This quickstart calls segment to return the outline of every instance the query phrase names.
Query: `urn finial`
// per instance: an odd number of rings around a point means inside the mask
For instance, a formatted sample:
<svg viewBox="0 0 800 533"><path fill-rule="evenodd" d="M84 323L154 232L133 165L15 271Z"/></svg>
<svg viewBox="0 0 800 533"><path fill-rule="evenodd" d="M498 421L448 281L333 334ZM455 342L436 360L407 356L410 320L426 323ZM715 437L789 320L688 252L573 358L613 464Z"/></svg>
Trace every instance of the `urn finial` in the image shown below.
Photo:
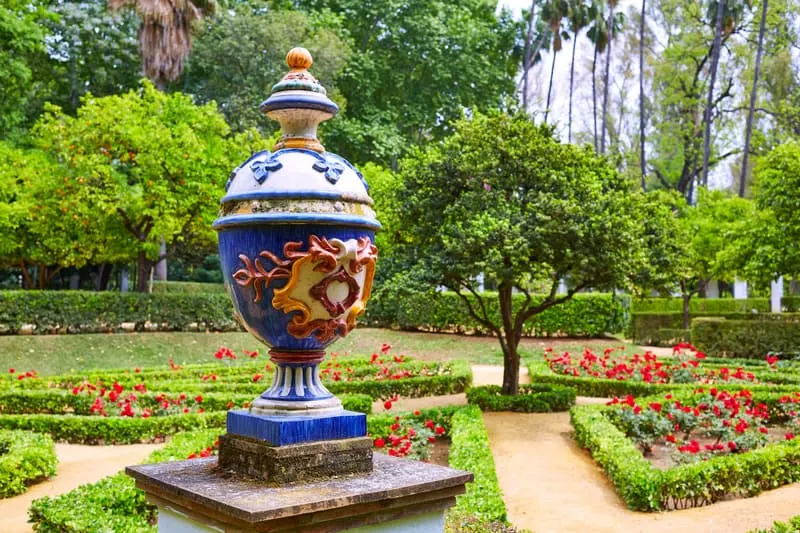
<svg viewBox="0 0 800 533"><path fill-rule="evenodd" d="M271 95L259 108L269 117L280 122L282 133L280 140L273 149L293 148L308 149L322 153L326 150L317 138L317 128L320 123L333 117L338 111L338 106L327 97L325 88L306 70L313 64L313 59L308 49L297 47L287 52L286 61L291 70L272 89Z"/></svg>

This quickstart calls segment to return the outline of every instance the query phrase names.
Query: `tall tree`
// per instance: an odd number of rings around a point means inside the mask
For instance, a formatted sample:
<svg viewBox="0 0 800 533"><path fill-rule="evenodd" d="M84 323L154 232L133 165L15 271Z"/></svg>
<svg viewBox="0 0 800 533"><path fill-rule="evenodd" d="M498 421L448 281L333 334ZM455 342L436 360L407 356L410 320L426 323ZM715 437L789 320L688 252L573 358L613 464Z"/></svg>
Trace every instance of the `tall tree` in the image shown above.
<svg viewBox="0 0 800 533"><path fill-rule="evenodd" d="M745 138L741 171L739 185L739 196L744 197L750 150L751 138L754 115L757 96L757 90L760 72L763 48L766 21L768 10L768 0L763 0L759 30L752 87L751 91L745 133Z"/></svg>
<svg viewBox="0 0 800 533"><path fill-rule="evenodd" d="M529 71L533 63L532 55L534 55L533 46L536 16L535 10L536 6L536 0L531 0L531 4L527 19L527 28L524 47L522 63L522 108L527 111L528 107L529 87Z"/></svg>
<svg viewBox="0 0 800 533"><path fill-rule="evenodd" d="M587 37L589 38L593 45L592 76L592 102L593 124L593 140L595 151L599 153L599 143L597 119L597 85L596 70L598 55L604 52L608 42L609 36L609 31L606 21L604 8L605 4L604 0L593 0L589 7L588 14L592 22L587 33Z"/></svg>
<svg viewBox="0 0 800 533"><path fill-rule="evenodd" d="M549 28L549 33L552 37L550 48L552 56L544 118L546 124L550 110L552 91L557 54L561 51L564 38L569 38L569 34L561 30L563 19L568 14L569 6L567 0L551 0L542 8L542 16Z"/></svg>
<svg viewBox="0 0 800 533"><path fill-rule="evenodd" d="M639 39L639 129L641 186L644 191L646 188L646 165L645 142L645 103L644 80L645 75L644 71L646 12L646 0L642 0Z"/></svg>
<svg viewBox="0 0 800 533"><path fill-rule="evenodd" d="M725 10L726 0L715 0L716 6L716 16L714 17L715 25L714 38L712 46L712 59L710 69L710 81L709 81L707 102L704 115L704 134L702 180L703 185L707 187L710 154L711 150L711 113L713 105L714 90L722 44L722 35L723 17Z"/></svg>
<svg viewBox="0 0 800 533"><path fill-rule="evenodd" d="M600 141L600 153L605 153L606 149L606 133L608 130L608 104L610 84L610 71L612 43L615 36L614 27L614 10L619 0L608 0L609 11L607 27L609 31L609 35L606 47L606 56L604 82L604 91L602 111L602 125Z"/></svg>
<svg viewBox="0 0 800 533"><path fill-rule="evenodd" d="M568 121L568 142L572 143L573 109L574 75L575 60L578 34L586 27L588 19L586 6L583 0L572 0L569 4L568 18L569 22L569 28L572 33L573 42L570 66L570 75Z"/></svg>
<svg viewBox="0 0 800 533"><path fill-rule="evenodd" d="M169 82L176 80L182 73L185 61L191 50L193 24L212 14L215 9L215 0L108 0L109 8L114 11L125 9L132 9L141 20L138 35L143 72L147 77L153 81L159 90L165 90Z"/></svg>
<svg viewBox="0 0 800 533"><path fill-rule="evenodd" d="M470 119L457 122L454 135L412 153L401 165L402 185L396 193L401 202L401 222L411 241L408 252L420 260L432 286L443 285L457 294L475 319L497 337L504 355L503 394L517 394L519 378L519 343L526 320L571 298L577 292L586 287L602 288L627 286L629 273L638 271L646 259L638 217L640 193L632 194L625 179L603 159L586 149L557 141L547 125L535 125L523 112L512 116L497 113L488 116L477 114ZM498 281L498 292L479 293L475 279L480 272ZM558 294L559 280L567 276L574 284L566 294ZM521 305L512 305L512 295L516 290L523 295ZM545 296L531 294L534 286L546 287ZM499 309L499 318L491 309Z"/></svg>

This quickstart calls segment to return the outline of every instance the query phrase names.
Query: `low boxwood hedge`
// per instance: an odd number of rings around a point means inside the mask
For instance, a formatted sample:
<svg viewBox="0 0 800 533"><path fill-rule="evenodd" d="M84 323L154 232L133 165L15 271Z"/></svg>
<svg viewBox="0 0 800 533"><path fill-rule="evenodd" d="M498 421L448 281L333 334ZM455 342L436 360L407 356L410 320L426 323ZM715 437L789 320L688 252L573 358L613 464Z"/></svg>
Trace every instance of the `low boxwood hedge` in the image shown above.
<svg viewBox="0 0 800 533"><path fill-rule="evenodd" d="M796 440L775 443L744 453L713 457L705 461L678 466L665 470L658 469L645 459L637 447L612 421L609 415L618 406L585 405L574 407L569 411L577 443L589 450L597 463L604 468L620 496L630 509L641 511L657 511L705 505L733 496L753 496L765 490L800 481L800 441ZM779 401L781 393L753 392L753 401L774 404ZM639 403L662 400L660 395L641 399Z"/></svg>
<svg viewBox="0 0 800 533"><path fill-rule="evenodd" d="M483 411L543 412L550 412L565 411L575 404L576 392L574 388L559 385L537 384L519 386L519 394L512 396L502 394L502 388L496 385L482 386L470 388L466 394L469 403L476 405Z"/></svg>
<svg viewBox="0 0 800 533"><path fill-rule="evenodd" d="M0 430L0 498L6 498L24 493L31 484L55 475L58 461L53 440L47 435L22 431Z"/></svg>
<svg viewBox="0 0 800 533"><path fill-rule="evenodd" d="M116 531L151 533L155 532L156 509L145 500L143 492L136 488L133 480L122 472L92 484L84 485L58 497L46 497L34 501L29 512L35 531L45 533L102 533ZM494 469L494 464L480 410L473 406L466 407L423 410L417 417L421 419L431 419L444 426L451 438L450 465L454 468L469 470L475 474L475 481L467 485L467 492L457 498L456 513L477 516L481 523L505 520L506 512ZM154 452L147 461L152 463L170 460L183 460L189 455L212 445L221 430L205 430L179 434L172 438L163 449ZM368 416L368 427L371 434L385 434L394 420L394 414Z"/></svg>
<svg viewBox="0 0 800 533"><path fill-rule="evenodd" d="M742 320L723 318L700 318L692 320L691 337L696 346L710 355L719 356L730 356L750 358L763 358L768 352L800 352L800 313L760 314L758 319Z"/></svg>
<svg viewBox="0 0 800 533"><path fill-rule="evenodd" d="M795 533L800 532L800 514L790 519L786 522L776 521L770 529L757 529L749 531L748 533Z"/></svg>
<svg viewBox="0 0 800 533"><path fill-rule="evenodd" d="M754 311L764 313L770 312L770 298L748 298L744 299L724 298L701 298L695 297L690 300L690 314L750 313ZM632 309L634 313L680 313L683 309L683 300L679 297L673 298L638 298L632 300Z"/></svg>

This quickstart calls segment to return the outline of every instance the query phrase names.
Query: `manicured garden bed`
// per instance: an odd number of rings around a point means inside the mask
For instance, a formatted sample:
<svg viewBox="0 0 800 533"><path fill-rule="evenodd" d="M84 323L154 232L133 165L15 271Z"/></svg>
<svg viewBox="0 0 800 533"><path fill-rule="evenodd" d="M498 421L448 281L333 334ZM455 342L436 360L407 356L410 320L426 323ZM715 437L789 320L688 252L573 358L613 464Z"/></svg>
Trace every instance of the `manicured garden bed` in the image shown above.
<svg viewBox="0 0 800 533"><path fill-rule="evenodd" d="M760 492L800 480L800 440L795 438L798 426L798 406L800 395L775 392L726 391L706 386L694 390L669 393L637 399L630 397L612 400L611 405L574 406L570 412L577 442L592 453L593 457L605 470L620 496L631 509L642 511L668 510L707 505L723 499L752 496ZM669 447L673 462L665 464L649 460L655 446ZM777 434L777 438L770 439L770 434Z"/></svg>
<svg viewBox="0 0 800 533"><path fill-rule="evenodd" d="M469 403L476 405L483 411L544 412L566 411L575 403L576 393L574 388L557 385L520 385L518 395L502 395L502 387L494 385L468 388L466 395Z"/></svg>
<svg viewBox="0 0 800 533"><path fill-rule="evenodd" d="M18 431L0 430L0 498L6 498L24 493L30 485L55 475L58 462L53 441L49 436L25 431Z"/></svg>
<svg viewBox="0 0 800 533"><path fill-rule="evenodd" d="M29 513L37 532L90 533L104 531L155 532L156 509L145 501L143 492L137 489L132 479L121 473L92 484L82 486L61 496L41 498L33 502ZM451 439L449 461L452 467L472 471L475 475L475 481L467 485L467 493L458 497L453 516L460 523L465 515L480 524L506 521L506 512L495 472L493 459L488 446L488 439L479 408L470 407L433 409L403 415L401 419L424 423L429 420ZM210 455L216 453L215 442L221 430L214 429L182 433L174 436L164 447L149 458L148 463L172 460L184 460L190 457ZM397 423L396 415L388 414L368 416L368 432L376 438L391 434L393 425ZM488 526L476 526L475 531L489 531Z"/></svg>

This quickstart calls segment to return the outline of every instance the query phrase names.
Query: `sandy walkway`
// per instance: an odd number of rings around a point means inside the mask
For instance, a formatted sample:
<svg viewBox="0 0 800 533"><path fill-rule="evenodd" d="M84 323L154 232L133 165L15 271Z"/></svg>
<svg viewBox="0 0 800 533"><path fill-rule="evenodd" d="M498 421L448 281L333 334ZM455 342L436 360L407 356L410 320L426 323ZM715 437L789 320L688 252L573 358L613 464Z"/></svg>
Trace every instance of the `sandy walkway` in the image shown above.
<svg viewBox="0 0 800 533"><path fill-rule="evenodd" d="M9 499L0 500L0 517L2 517L2 532L7 533L27 533L32 531L31 525L27 523L28 517L27 512L32 500L45 496L55 496L67 492L80 485L97 481L104 477L117 473L126 466L141 462L151 454L161 444L146 444L119 446L93 446L62 444L56 444L56 449L59 460L57 475L49 480L30 487L26 493Z"/></svg>
<svg viewBox="0 0 800 533"><path fill-rule="evenodd" d="M763 493L758 497L716 503L712 506L665 513L636 513L625 508L609 481L587 453L579 448L570 437L571 428L568 413L541 414L485 413L484 418L487 428L501 486L511 522L516 526L543 533L634 533L643 532L650 533L691 531L701 533L742 533L754 528L766 528L776 520L785 520L800 512L800 483Z"/></svg>

